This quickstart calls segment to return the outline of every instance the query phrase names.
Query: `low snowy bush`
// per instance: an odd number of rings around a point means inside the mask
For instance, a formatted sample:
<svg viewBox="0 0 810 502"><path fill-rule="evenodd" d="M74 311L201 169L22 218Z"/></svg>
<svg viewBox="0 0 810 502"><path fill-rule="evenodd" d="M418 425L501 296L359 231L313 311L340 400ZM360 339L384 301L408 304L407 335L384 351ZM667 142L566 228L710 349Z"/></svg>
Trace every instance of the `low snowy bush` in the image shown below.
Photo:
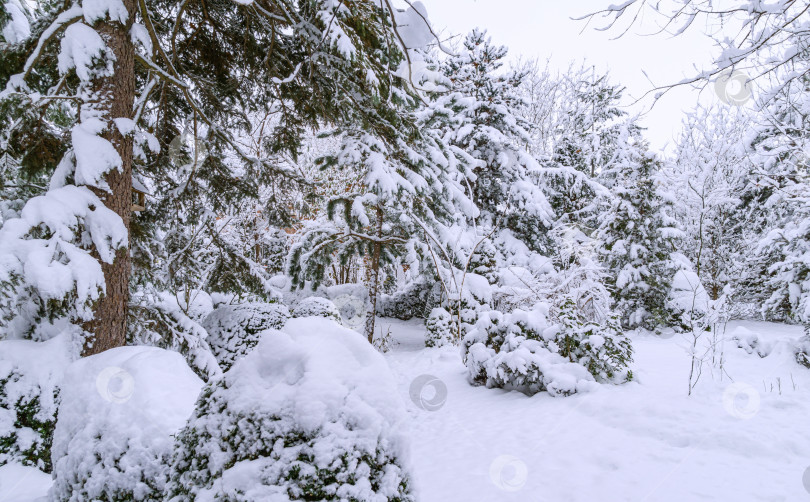
<svg viewBox="0 0 810 502"><path fill-rule="evenodd" d="M155 501L163 498L173 443L172 436L178 432L191 414L203 383L193 372L178 353L152 347L120 347L76 361L66 368L52 451L54 482L50 492L50 500L75 502L94 501Z"/></svg>
<svg viewBox="0 0 810 502"><path fill-rule="evenodd" d="M497 252L497 248L489 239L485 239L480 244L475 251L470 257L469 264L467 268L469 272L486 278L489 283L494 285L498 280L498 267L496 258Z"/></svg>
<svg viewBox="0 0 810 502"><path fill-rule="evenodd" d="M798 363L810 369L810 328L807 327L805 336L799 340L796 351L796 359Z"/></svg>
<svg viewBox="0 0 810 502"><path fill-rule="evenodd" d="M322 317L333 320L337 322L341 322L341 317L339 311L333 302L325 298L317 297L309 297L301 300L295 308L293 312L293 317L299 318L306 317Z"/></svg>
<svg viewBox="0 0 810 502"><path fill-rule="evenodd" d="M572 362L549 348L558 349L554 342L560 328L549 323L546 317L547 309L541 308L530 312L517 310L510 314L505 314L495 311L481 313L475 328L464 338L465 361L470 381L474 384L520 391L530 395L546 390L551 396L568 395L589 390L596 385L593 377L584 366Z"/></svg>
<svg viewBox="0 0 810 502"><path fill-rule="evenodd" d="M626 369L632 360L632 347L630 341L621 330L619 317L611 314L600 322L591 321L584 316L572 298L565 298L560 306L555 310L559 324L559 331L553 341L549 342L549 348L571 361L583 365L596 380L601 383L631 380L633 374Z"/></svg>
<svg viewBox="0 0 810 502"><path fill-rule="evenodd" d="M45 342L18 340L0 341L0 466L13 462L35 467L46 472L52 472L51 451L61 384L65 368L77 357L79 348L72 343L70 336L66 333Z"/></svg>
<svg viewBox="0 0 810 502"><path fill-rule="evenodd" d="M471 383L520 391L530 395L543 391L555 396L566 395L589 390L598 382L619 382L631 379L633 374L626 370L632 355L631 342L619 331L617 318L610 318L602 323L587 322L578 311L573 301L569 299L556 309L557 323L548 319L549 308L542 304L532 311L516 310L509 314L493 311L480 313L476 326L464 339L465 362Z"/></svg>
<svg viewBox="0 0 810 502"><path fill-rule="evenodd" d="M255 347L259 340L261 333L269 329L281 329L290 317L287 307L279 303L247 303L245 304L224 305L217 308L206 317L202 325L208 333L208 343L222 370L226 371L239 359L243 357Z"/></svg>
<svg viewBox="0 0 810 502"><path fill-rule="evenodd" d="M691 270L682 269L675 273L666 306L672 323L677 323L679 328L685 331L689 331L702 328L711 312L712 308L712 303L698 275Z"/></svg>
<svg viewBox="0 0 810 502"><path fill-rule="evenodd" d="M480 311L488 311L487 306L478 304L474 301L461 300L461 302L455 301L450 301L447 309L451 319L451 331L453 338L457 337L459 332L461 339L473 329L478 320L478 315Z"/></svg>
<svg viewBox="0 0 810 502"><path fill-rule="evenodd" d="M761 358L767 357L773 349L773 344L761 339L758 335L743 327L737 327L731 335L731 340L740 348L744 350L749 354L753 354L755 353Z"/></svg>
<svg viewBox="0 0 810 502"><path fill-rule="evenodd" d="M407 472L403 465L403 439L397 431L404 410L385 359L371 347L362 335L342 327L330 320L310 317L289 320L284 331L267 331L253 351L233 366L220 381L209 384L198 401L196 411L176 440L168 497L173 502L226 500L231 501L286 500L414 501Z"/></svg>
<svg viewBox="0 0 810 502"><path fill-rule="evenodd" d="M453 321L450 314L443 308L434 308L425 322L427 333L425 344L428 347L439 347L453 344L454 337L453 330Z"/></svg>
<svg viewBox="0 0 810 502"><path fill-rule="evenodd" d="M393 294L389 295L384 294L378 299L377 312L381 317L391 317L402 320L409 320L413 318L425 318L435 306L439 305L441 294L441 285L437 282L429 282L420 280L412 282Z"/></svg>

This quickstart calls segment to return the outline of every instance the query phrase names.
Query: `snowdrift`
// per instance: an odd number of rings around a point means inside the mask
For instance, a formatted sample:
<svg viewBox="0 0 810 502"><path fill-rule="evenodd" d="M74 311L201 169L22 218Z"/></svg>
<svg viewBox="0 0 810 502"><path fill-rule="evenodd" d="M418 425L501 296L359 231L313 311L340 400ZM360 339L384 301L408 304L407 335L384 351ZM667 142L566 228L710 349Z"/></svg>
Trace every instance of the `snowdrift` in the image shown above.
<svg viewBox="0 0 810 502"><path fill-rule="evenodd" d="M237 500L242 501L279 500L413 501L406 462L405 444L398 427L405 411L396 391L396 386L385 359L371 347L361 335L322 317L292 318L282 331L271 330L264 333L255 349L233 366L220 381L210 384L204 391L188 424L179 435L172 466L169 499L174 502L189 501Z"/></svg>

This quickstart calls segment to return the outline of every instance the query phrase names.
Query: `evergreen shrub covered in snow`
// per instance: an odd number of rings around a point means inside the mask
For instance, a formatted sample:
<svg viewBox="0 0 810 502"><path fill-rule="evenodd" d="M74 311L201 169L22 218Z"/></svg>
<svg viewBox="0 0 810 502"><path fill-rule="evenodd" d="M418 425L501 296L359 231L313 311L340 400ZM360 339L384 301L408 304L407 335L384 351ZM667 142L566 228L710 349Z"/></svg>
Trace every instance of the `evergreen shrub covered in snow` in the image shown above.
<svg viewBox="0 0 810 502"><path fill-rule="evenodd" d="M772 351L774 347L773 342L762 339L759 335L739 326L731 336L731 341L736 344L738 348L742 349L749 354L756 354L761 358L767 357ZM801 362L798 358L801 350L797 350L797 359Z"/></svg>
<svg viewBox="0 0 810 502"><path fill-rule="evenodd" d="M13 462L35 467L46 472L52 472L51 450L58 406L61 382L64 370L79 351L71 345L69 334L62 334L46 342L19 340L0 341L0 466Z"/></svg>
<svg viewBox="0 0 810 502"><path fill-rule="evenodd" d="M446 345L451 345L453 342L453 322L450 314L443 308L434 308L425 322L427 333L425 344L428 347L440 347Z"/></svg>
<svg viewBox="0 0 810 502"><path fill-rule="evenodd" d="M805 336L799 341L798 346L796 352L796 358L798 363L810 369L810 326L805 331Z"/></svg>
<svg viewBox="0 0 810 502"><path fill-rule="evenodd" d="M497 249L490 239L485 239L478 246L475 251L470 257L468 268L469 272L485 277L490 284L495 284L498 279L498 269L496 257L497 253Z"/></svg>
<svg viewBox="0 0 810 502"><path fill-rule="evenodd" d="M552 346L563 356L586 367L589 372L599 382L623 381L632 379L632 373L626 370L632 359L632 347L630 341L621 330L619 317L613 314L600 322L590 321L583 315L573 299L567 297L557 309L557 316L560 323L560 330Z"/></svg>
<svg viewBox="0 0 810 502"><path fill-rule="evenodd" d="M676 272L672 280L672 287L667 302L667 307L671 313L673 322L677 322L684 331L688 331L694 327L703 324L712 309L712 303L699 277L694 271L687 269L682 269Z"/></svg>
<svg viewBox="0 0 810 502"><path fill-rule="evenodd" d="M452 322L451 331L455 337L459 329L458 324L461 323L460 332L462 338L474 327L478 320L478 313L482 311L487 311L491 308L486 304L480 304L473 300L462 300L461 302L455 301L449 302L448 309Z"/></svg>
<svg viewBox="0 0 810 502"><path fill-rule="evenodd" d="M429 284L425 281L414 281L390 295L381 295L378 301L377 312L381 317L391 317L402 320L409 320L413 318L424 318L429 314L433 307L438 305L438 300L440 296L440 283Z"/></svg>
<svg viewBox="0 0 810 502"><path fill-rule="evenodd" d="M581 365L571 362L560 354L554 342L559 329L547 321L547 309L544 305L533 311L517 310L507 315L494 311L481 313L475 328L464 338L465 360L470 381L474 384L520 391L530 395L546 390L551 396L568 395L588 390L595 385L593 376Z"/></svg>
<svg viewBox="0 0 810 502"><path fill-rule="evenodd" d="M66 368L52 451L54 482L50 492L50 500L63 502L108 501L146 501L163 500L173 442L172 436L181 429L192 412L203 383L193 372L178 353L152 347L120 347L76 361Z"/></svg>
<svg viewBox="0 0 810 502"><path fill-rule="evenodd" d="M628 340L619 332L615 318L603 326L585 322L571 309L572 305L565 303L558 313L560 324L551 323L548 317L548 308L542 304L532 311L516 310L507 315L496 311L480 313L476 326L464 339L465 362L471 383L520 391L530 395L543 391L555 396L572 394L593 388L596 381L603 382L632 378L625 370L631 359L631 348Z"/></svg>
<svg viewBox="0 0 810 502"><path fill-rule="evenodd" d="M308 297L300 301L293 311L293 317L299 318L306 317L322 317L333 320L337 322L341 322L341 316L339 311L333 302L325 298L317 297Z"/></svg>
<svg viewBox="0 0 810 502"><path fill-rule="evenodd" d="M269 329L281 329L290 317L287 307L279 303L255 303L224 305L217 308L205 318L202 325L208 333L208 343L222 370L227 371L239 358L243 357L255 347L259 340L261 333Z"/></svg>
<svg viewBox="0 0 810 502"><path fill-rule="evenodd" d="M31 389L24 375L12 369L10 373L5 373L0 379L0 442L0 466L12 461L39 468L47 473L51 471L50 451L55 423L55 411L58 404L59 389L55 386L49 393L36 384ZM14 393L14 387L20 390Z"/></svg>
<svg viewBox="0 0 810 502"><path fill-rule="evenodd" d="M233 501L282 500L414 501L403 464L403 443L396 427L404 412L396 391L396 386L385 361L360 334L342 327L328 319L310 317L289 320L284 331L267 331L253 351L233 366L220 381L209 384L198 401L196 411L176 440L168 498L171 502L224 500Z"/></svg>

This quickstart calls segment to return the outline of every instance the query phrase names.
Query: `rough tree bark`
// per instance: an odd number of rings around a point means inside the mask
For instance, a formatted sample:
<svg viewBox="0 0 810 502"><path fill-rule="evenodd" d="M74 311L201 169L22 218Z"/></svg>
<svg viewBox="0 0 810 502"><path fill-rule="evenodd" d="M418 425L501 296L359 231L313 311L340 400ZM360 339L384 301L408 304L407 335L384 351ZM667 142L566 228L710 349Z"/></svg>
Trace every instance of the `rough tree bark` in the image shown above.
<svg viewBox="0 0 810 502"><path fill-rule="evenodd" d="M369 297L371 305L371 309L366 318L365 330L365 334L369 342L373 344L376 315L376 306L379 289L380 261L382 243L381 243L383 232L383 211L379 206L377 209L377 222L376 235L377 239L374 243L371 264L371 269L369 275Z"/></svg>
<svg viewBox="0 0 810 502"><path fill-rule="evenodd" d="M129 31L135 16L136 9L135 0L122 0L129 14L126 25L106 19L97 22L94 26L116 58L113 75L98 79L96 83L98 102L96 108L104 111L108 120L132 117L135 92L134 47L130 38ZM84 356L95 354L125 344L129 293L130 266L129 247L119 250L112 265L101 261L106 287L105 294L94 307L94 319L84 324L84 329L91 333L82 352ZM133 147L131 136L122 136L112 122L102 136L112 143L122 160L122 170L114 170L106 176L110 191L94 190L107 207L120 216L129 233L132 199L132 169Z"/></svg>

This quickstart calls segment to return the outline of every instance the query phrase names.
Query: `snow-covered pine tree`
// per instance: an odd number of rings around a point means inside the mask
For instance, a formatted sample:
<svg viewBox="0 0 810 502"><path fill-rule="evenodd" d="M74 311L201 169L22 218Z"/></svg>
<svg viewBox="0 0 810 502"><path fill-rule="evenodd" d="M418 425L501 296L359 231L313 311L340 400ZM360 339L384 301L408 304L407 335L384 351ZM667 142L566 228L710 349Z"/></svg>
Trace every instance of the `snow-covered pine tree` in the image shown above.
<svg viewBox="0 0 810 502"><path fill-rule="evenodd" d="M631 136L640 136L640 130L635 121L626 119L627 113L618 108L624 88L610 84L606 74L597 76L593 68L590 72L581 68L577 73L564 77L575 81L568 83L568 107L572 108L567 117L561 118L560 128L563 132L556 142L547 173L551 204L562 223L576 226L585 231L598 210L597 203L604 203L609 194L600 183L608 181L602 178L610 162L622 146L618 143L627 137L621 133L623 127L629 128Z"/></svg>
<svg viewBox="0 0 810 502"><path fill-rule="evenodd" d="M5 303L14 306L3 324L15 326L16 336L29 336L44 324L68 321L80 324L89 334L85 339L85 353L94 353L124 343L129 273L128 234L131 202L133 139L136 129L132 116L135 94L134 46L129 31L136 13L135 1L110 0L105 2L40 5L33 16L36 22L28 26L26 20L12 17L12 31L18 34L9 52L3 51L3 68L12 68L4 76L0 98L8 115L1 134L6 138L32 138L43 121L32 120L32 115L45 115L46 139L52 139L55 133L63 133L68 142L56 141L52 151L65 153L57 165L49 159L36 166L53 172L48 190L28 200L19 217L5 222L0 230L0 291ZM27 162L36 143L21 141L11 147ZM62 106L62 101L73 103L74 107ZM32 37L21 36L25 30Z"/></svg>
<svg viewBox="0 0 810 502"><path fill-rule="evenodd" d="M479 226L510 229L530 247L542 242L542 237L551 221L551 208L539 184L542 167L526 149L531 140L526 128L531 126L517 114L524 102L520 95L519 87L526 75L523 71L503 71L507 48L493 44L485 31L476 29L467 35L457 55L449 57L442 63L442 70L452 86L449 92L436 94L432 107L448 117L447 123L450 127L442 131L445 139L478 162L472 169L473 177L465 182L469 185L473 200L480 212Z"/></svg>
<svg viewBox="0 0 810 502"><path fill-rule="evenodd" d="M617 151L602 177L612 181L611 189L615 197L598 217L598 228L595 235L601 246L600 253L609 275L608 282L625 327L643 326L649 329L668 324L669 316L666 310L666 300L670 290L670 281L679 267L670 254L676 249L675 243L683 234L672 215L674 202L672 194L666 191L660 178L662 163L655 155L648 151L646 143L628 127L623 127Z"/></svg>
<svg viewBox="0 0 810 502"><path fill-rule="evenodd" d="M194 230L216 228L215 219L237 202L256 194L260 185L278 176L294 176L289 169L280 169L273 155L288 152L294 157L306 130L324 124L362 124L365 131L383 138L399 134L401 117L381 95L390 95L391 83L408 79L391 55L400 51L389 2L360 1L346 5L332 1L260 0L246 4L162 1L108 0L83 3L41 3L30 17L4 17L4 36L13 33L2 53L2 138L11 138L11 153L52 179L48 190L29 201L20 218L2 225L2 296L14 307L11 322L21 321L25 333L41 320L78 322L92 333L103 333L103 338L87 337L86 354L125 342L130 279L129 244L138 239L140 280L163 286L153 272L171 256L196 247L189 244ZM201 162L175 162L170 145L188 123L194 124L194 145L202 140L209 155ZM237 139L258 116L274 116L274 123L263 139L263 152L248 151ZM131 214L132 176L137 175L152 193L148 211L133 218ZM165 231L177 227L178 221L193 232L167 245ZM64 279L55 287L42 281L56 273ZM196 260L178 261L184 268L199 265ZM34 151L57 155L55 159L38 157ZM251 267L239 265L240 272L252 273ZM39 270L37 277L22 270Z"/></svg>
<svg viewBox="0 0 810 502"><path fill-rule="evenodd" d="M333 263L344 264L356 256L365 256L368 278L368 286L371 309L367 318L365 333L369 341L373 340L376 303L381 287L383 266L396 264L397 257L405 253L443 218L450 214L455 200L464 197L462 189L445 176L448 166L455 164L455 159L439 139L426 132L421 134L412 129L400 131L404 136L392 143L387 143L362 131L354 131L346 135L339 152L323 161L363 173L363 183L348 192L332 196L327 205L327 216L305 226L299 241L292 247L289 269L295 287L304 287L308 280L314 289L324 280Z"/></svg>
<svg viewBox="0 0 810 502"><path fill-rule="evenodd" d="M348 169L359 174L359 180L342 192L328 196L326 217L311 223L291 250L291 258L288 272L293 275L293 287L303 287L308 280L313 288L322 282L333 264L344 265L359 256L364 257L371 310L366 317L365 333L369 341L373 341L378 299L385 269L393 270L402 256L413 270L431 258L424 249L425 242L435 239L436 229L459 218L474 218L477 214L462 185L468 178L472 159L448 140L434 123L447 123L448 117L429 105L426 109L421 91L448 83L431 68L431 61L424 48L434 37L423 17L414 15L416 6L395 15L396 20L410 19L409 38L403 40L406 50L391 53L392 64L419 62L421 69L418 75L409 74L410 82L418 81L418 91L406 81L391 81L391 87L379 98L388 102L392 113L399 117L398 126L391 135L372 135L362 123L348 124L340 130L341 142L337 149L318 161L327 169Z"/></svg>
<svg viewBox="0 0 810 502"><path fill-rule="evenodd" d="M810 252L810 174L807 151L810 147L810 122L808 118L810 79L805 76L776 89L770 99L762 99L767 105L760 108L750 142L754 167L743 196L744 228L749 239L756 238L752 255L756 257L744 283L749 290L759 294L763 314L770 318L810 323L810 262L807 257Z"/></svg>
<svg viewBox="0 0 810 502"><path fill-rule="evenodd" d="M596 178L615 154L621 129L620 120L628 114L619 108L624 89L619 86L611 85L607 74L598 75L592 67L590 73L583 69L576 74L566 77L576 79L571 84L571 89L568 98L572 103L576 103L576 112L569 115L564 129L566 133L555 145L553 159L557 163L574 168L587 174L592 178Z"/></svg>

